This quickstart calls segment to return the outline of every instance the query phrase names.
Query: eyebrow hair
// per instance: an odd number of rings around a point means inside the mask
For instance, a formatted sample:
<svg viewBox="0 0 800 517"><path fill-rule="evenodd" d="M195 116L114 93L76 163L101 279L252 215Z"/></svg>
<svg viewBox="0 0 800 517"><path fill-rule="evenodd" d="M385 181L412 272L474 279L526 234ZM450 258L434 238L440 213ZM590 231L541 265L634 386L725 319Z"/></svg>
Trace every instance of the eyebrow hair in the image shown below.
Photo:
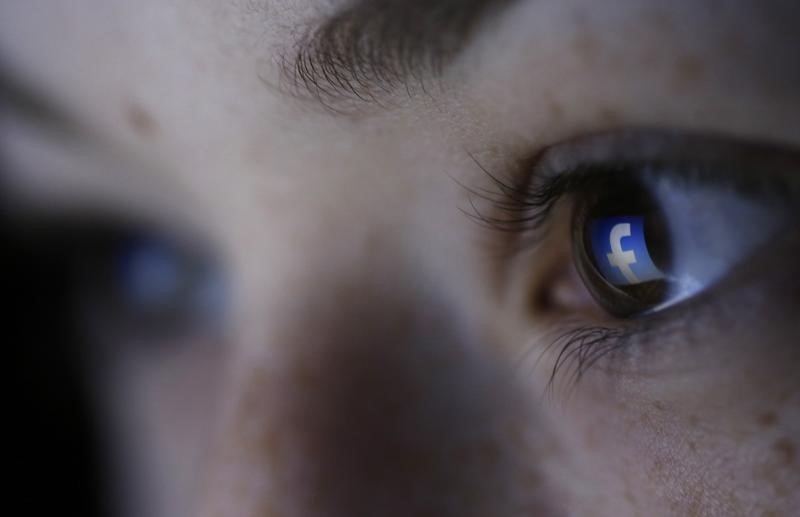
<svg viewBox="0 0 800 517"><path fill-rule="evenodd" d="M359 0L339 11L319 25L310 29L296 43L294 53L281 59L284 77L290 81L295 96L313 98L329 109L338 112L362 103L382 104L381 100L402 86L411 97L417 90L425 90L426 78L440 76L445 67L464 48L487 17L517 0Z"/></svg>

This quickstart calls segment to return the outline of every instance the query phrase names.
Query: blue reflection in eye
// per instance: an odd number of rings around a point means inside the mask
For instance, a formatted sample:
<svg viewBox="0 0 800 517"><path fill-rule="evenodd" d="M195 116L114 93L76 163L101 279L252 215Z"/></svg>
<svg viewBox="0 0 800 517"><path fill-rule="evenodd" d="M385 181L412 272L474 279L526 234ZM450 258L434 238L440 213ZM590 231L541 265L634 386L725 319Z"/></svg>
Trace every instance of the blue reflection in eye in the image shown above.
<svg viewBox="0 0 800 517"><path fill-rule="evenodd" d="M168 327L181 329L204 328L218 324L224 318L228 299L226 278L221 267L206 250L193 247L181 247L166 239L139 236L125 239L117 245L114 254L116 265L113 277L115 297L114 310L118 311L121 318L137 327L152 327L157 331Z"/></svg>
<svg viewBox="0 0 800 517"><path fill-rule="evenodd" d="M738 190L727 184L692 181L666 171L648 172L640 173L637 180L607 188L611 193L602 192L588 209L581 243L585 248L575 256L588 258L592 266L582 270L595 273L586 277L592 292L611 313L625 316L663 309L695 295L727 275L731 269L746 260L755 253L770 239L777 235L787 219L786 207L756 193ZM598 275L603 283L595 281Z"/></svg>
<svg viewBox="0 0 800 517"><path fill-rule="evenodd" d="M191 305L195 312L199 314L210 315L216 318L220 318L223 316L228 303L228 288L225 276L219 267L210 266L205 268L205 272L202 281L198 282L193 291L193 295L190 300Z"/></svg>
<svg viewBox="0 0 800 517"><path fill-rule="evenodd" d="M650 281L663 279L665 275L656 267L649 253L645 236L644 216L616 216L594 220L589 223L589 228L592 244L592 251L597 265L600 271L609 282L615 285L634 285Z"/></svg>
<svg viewBox="0 0 800 517"><path fill-rule="evenodd" d="M672 286L669 304L688 298L725 276L731 268L750 257L769 240L779 235L779 230L787 221L788 213L785 206L775 198L767 198L738 191L730 187L710 185L690 185L672 181L667 176L651 180L651 188L666 222L666 239L669 243L670 255L669 271L665 271Z"/></svg>
<svg viewBox="0 0 800 517"><path fill-rule="evenodd" d="M185 265L176 252L164 243L153 240L134 240L125 244L121 252L118 274L118 278L121 294L128 303L144 309L166 306L174 302L186 280L182 277L186 274Z"/></svg>

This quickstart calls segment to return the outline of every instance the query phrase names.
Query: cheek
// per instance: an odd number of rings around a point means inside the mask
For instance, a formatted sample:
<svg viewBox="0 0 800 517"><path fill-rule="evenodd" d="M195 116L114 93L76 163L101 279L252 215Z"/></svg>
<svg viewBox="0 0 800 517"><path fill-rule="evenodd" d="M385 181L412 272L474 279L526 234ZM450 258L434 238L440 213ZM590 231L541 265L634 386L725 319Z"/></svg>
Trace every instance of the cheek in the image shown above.
<svg viewBox="0 0 800 517"><path fill-rule="evenodd" d="M587 380L570 406L571 447L615 492L618 503L649 514L655 507L668 514L695 515L789 515L800 503L800 461L798 457L800 430L800 382L795 376L797 360L787 356L783 362L769 360L738 362L735 368L704 369L700 372L661 379L610 381L599 381L602 372ZM743 345L730 351L746 349Z"/></svg>
<svg viewBox="0 0 800 517"><path fill-rule="evenodd" d="M668 335L635 353L642 358L624 372L608 372L597 366L582 379L569 402L562 426L570 441L570 449L613 491L616 501L650 515L657 507L662 513L686 515L791 515L800 503L800 378L797 374L800 367L797 284L786 272L794 269L786 262L797 256L796 243L781 250L780 254L754 264L723 291L728 296L715 296L712 309L694 312L679 328L681 334Z"/></svg>
<svg viewBox="0 0 800 517"><path fill-rule="evenodd" d="M537 460L547 431L533 413L532 406L510 383L496 356L485 353L448 304L435 302L436 294L424 300L385 290L376 291L362 284L329 286L338 304L315 298L294 306L302 321L283 320L270 333L263 355L253 355L240 366L240 382L232 389L233 407L220 440L220 452L212 469L205 509L210 514L217 510L227 515L403 515L471 516L524 514L553 515L550 496Z"/></svg>

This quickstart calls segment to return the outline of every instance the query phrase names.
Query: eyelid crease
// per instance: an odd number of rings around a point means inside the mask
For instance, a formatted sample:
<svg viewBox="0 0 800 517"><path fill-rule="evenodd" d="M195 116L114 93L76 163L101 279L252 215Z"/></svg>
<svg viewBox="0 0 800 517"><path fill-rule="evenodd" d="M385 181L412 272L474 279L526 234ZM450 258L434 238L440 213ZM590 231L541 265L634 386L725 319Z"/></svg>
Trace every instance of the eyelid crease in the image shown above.
<svg viewBox="0 0 800 517"><path fill-rule="evenodd" d="M775 143L693 131L669 130L647 128L633 129L590 134L550 146L540 154L533 167L536 175L548 176L569 171L587 163L648 163L670 165L689 163L701 168L722 168L741 169L743 164L757 164L760 169L787 172L800 170L800 153L791 147Z"/></svg>
<svg viewBox="0 0 800 517"><path fill-rule="evenodd" d="M465 212L469 217L488 229L513 235L509 255L534 246L544 237L552 210L565 195L600 188L622 178L664 177L689 184L711 184L735 188L741 195L763 197L786 203L795 202L800 195L800 153L775 144L740 141L719 136L647 129L641 130L628 130L586 136L549 147L539 153L509 179L504 179L481 164L475 156L471 157L492 183L493 189L473 189L465 187L470 197L471 212ZM488 211L477 206L474 197L488 202Z"/></svg>

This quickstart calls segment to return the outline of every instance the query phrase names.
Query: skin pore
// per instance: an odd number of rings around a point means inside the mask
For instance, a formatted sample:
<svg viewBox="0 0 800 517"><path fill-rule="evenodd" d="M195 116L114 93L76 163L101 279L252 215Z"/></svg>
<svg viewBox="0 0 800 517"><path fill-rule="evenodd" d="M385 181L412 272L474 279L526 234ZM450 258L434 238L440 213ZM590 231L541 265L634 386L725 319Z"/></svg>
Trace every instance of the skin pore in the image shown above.
<svg viewBox="0 0 800 517"><path fill-rule="evenodd" d="M623 0L603 7L589 0L501 2L481 12L437 72L422 66L394 82L363 80L367 101L351 93L327 96L337 77L302 82L287 67L304 35L342 9L339 1L304 0L7 2L0 6L0 65L68 119L66 132L17 110L4 117L0 134L8 181L30 195L32 210L62 202L149 220L203 237L222 256L231 287L229 321L221 334L181 337L105 355L92 380L115 450L120 515L213 517L602 515L792 516L800 506L800 380L797 198L786 235L754 254L636 343L625 361L601 360L573 384L567 375L551 377L559 349L548 345L575 321L620 325L598 307L573 269L569 205L553 210L549 230L536 246L514 247L514 237L476 223L472 215L496 216L494 205L469 192L504 193L486 172L503 179L523 176L542 150L588 135L641 128L723 136L734 141L763 141L795 150L800 146L799 8L792 2ZM414 3L384 2L394 10Z"/></svg>

